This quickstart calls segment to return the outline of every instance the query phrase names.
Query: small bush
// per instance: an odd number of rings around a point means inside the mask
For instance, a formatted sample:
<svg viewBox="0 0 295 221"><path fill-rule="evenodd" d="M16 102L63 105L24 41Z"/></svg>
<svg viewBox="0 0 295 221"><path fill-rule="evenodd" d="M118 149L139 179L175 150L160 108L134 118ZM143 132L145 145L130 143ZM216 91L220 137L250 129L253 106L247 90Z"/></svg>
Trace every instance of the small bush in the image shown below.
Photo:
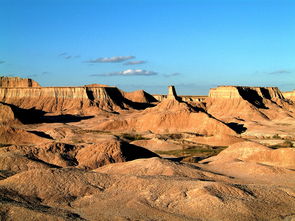
<svg viewBox="0 0 295 221"><path fill-rule="evenodd" d="M281 139L281 137L277 134L275 134L275 136L274 134L272 138L275 139Z"/></svg>
<svg viewBox="0 0 295 221"><path fill-rule="evenodd" d="M121 135L121 139L122 138L126 139L130 141L141 140L147 140L147 138L144 138L142 135L138 134L131 134L125 133Z"/></svg>

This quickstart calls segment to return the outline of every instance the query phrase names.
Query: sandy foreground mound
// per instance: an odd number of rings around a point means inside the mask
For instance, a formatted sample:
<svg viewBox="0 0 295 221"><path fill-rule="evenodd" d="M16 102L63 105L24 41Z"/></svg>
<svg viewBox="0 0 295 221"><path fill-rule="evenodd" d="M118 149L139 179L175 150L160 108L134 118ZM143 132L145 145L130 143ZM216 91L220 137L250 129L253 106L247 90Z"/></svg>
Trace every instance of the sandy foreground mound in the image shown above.
<svg viewBox="0 0 295 221"><path fill-rule="evenodd" d="M102 139L95 144L72 145L63 143L58 143L52 142L35 146L34 145L20 146L15 145L11 146L3 147L0 150L0 170L7 171L15 173L36 168L48 168L71 167L76 167L86 169L94 169L110 163L123 162L141 158L155 157L157 155L141 147L129 144L116 139Z"/></svg>
<svg viewBox="0 0 295 221"><path fill-rule="evenodd" d="M274 186L247 184L230 183L231 178L206 171L198 167L179 164L153 158L146 160L137 160L132 162L116 164L96 169L101 172L91 171L87 172L75 169L38 169L22 172L0 181L1 216L11 220L20 220L24 217L28 220L44 219L53 220L282 220L287 217L294 215L295 201L295 195L294 188L282 188ZM124 167L128 172L120 170Z"/></svg>
<svg viewBox="0 0 295 221"><path fill-rule="evenodd" d="M49 140L45 138L39 136L35 134L22 129L15 128L13 127L0 125L0 143L5 144L24 144L41 143L48 142Z"/></svg>
<svg viewBox="0 0 295 221"><path fill-rule="evenodd" d="M272 149L260 144L253 142L245 141L247 142L242 142L234 144L224 150L216 156L204 160L204 162L214 163L218 163L230 161L235 160L240 160L252 162L256 162L261 164L284 167L291 169L295 169L295 148L286 148Z"/></svg>
<svg viewBox="0 0 295 221"><path fill-rule="evenodd" d="M184 102L180 102L175 99L166 99L156 106L157 107L148 108L140 113L133 114L123 117L115 117L100 124L95 129L114 131L151 131L154 133L166 133L185 132L189 131L206 135L220 134L224 134L235 135L236 133L224 123L214 118L210 117L207 113L200 111L194 109Z"/></svg>

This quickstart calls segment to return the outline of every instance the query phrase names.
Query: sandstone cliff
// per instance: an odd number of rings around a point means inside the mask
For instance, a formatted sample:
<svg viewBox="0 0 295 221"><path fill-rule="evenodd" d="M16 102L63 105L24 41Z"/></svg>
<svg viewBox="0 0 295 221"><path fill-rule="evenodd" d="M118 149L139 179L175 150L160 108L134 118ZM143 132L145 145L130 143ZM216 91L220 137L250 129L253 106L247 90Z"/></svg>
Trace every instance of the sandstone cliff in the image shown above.
<svg viewBox="0 0 295 221"><path fill-rule="evenodd" d="M100 109L104 110L113 111L123 108L122 97L121 93L117 88L97 87L58 87L32 88L26 87L28 88L0 88L0 101L8 104L12 104L21 108L26 109L32 108L48 112L52 112L78 114L84 114L89 112L91 113Z"/></svg>
<svg viewBox="0 0 295 221"><path fill-rule="evenodd" d="M11 77L0 77L0 87L11 87L15 88L16 87L40 87L40 85L35 81L29 78Z"/></svg>
<svg viewBox="0 0 295 221"><path fill-rule="evenodd" d="M31 109L31 108L47 112L63 114L95 114L102 110L105 111L121 111L122 109L137 108L136 102L152 102L152 96L142 90L141 93L135 92L127 93L122 91L115 87L111 87L106 85L94 84L86 86L80 87L24 87L23 83L18 80L20 78L11 78L5 77L5 82L10 82L9 85L15 85L15 87L10 87L4 86L0 87L0 102L11 104L24 109ZM9 84L1 84L5 86ZM30 80L29 78L24 80Z"/></svg>
<svg viewBox="0 0 295 221"><path fill-rule="evenodd" d="M220 86L216 88L210 89L209 96L205 101L206 103L206 109L209 113L218 118L225 120L239 119L246 120L260 120L281 119L290 117L294 117L295 109L293 105L285 99L283 95L278 88L274 87L253 87L231 86Z"/></svg>

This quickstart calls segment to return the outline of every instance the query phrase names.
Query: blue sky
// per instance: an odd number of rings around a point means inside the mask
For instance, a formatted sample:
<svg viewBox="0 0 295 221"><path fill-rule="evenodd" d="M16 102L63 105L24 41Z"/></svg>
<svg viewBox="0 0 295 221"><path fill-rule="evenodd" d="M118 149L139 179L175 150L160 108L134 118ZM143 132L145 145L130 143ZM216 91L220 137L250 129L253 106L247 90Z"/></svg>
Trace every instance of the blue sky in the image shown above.
<svg viewBox="0 0 295 221"><path fill-rule="evenodd" d="M128 91L143 89L151 93L165 93L168 85L174 84L179 94L207 94L210 87L222 85L277 86L283 91L295 89L295 0L290 0L0 0L0 75L9 76L31 77L44 86L75 86L93 83L113 85Z"/></svg>

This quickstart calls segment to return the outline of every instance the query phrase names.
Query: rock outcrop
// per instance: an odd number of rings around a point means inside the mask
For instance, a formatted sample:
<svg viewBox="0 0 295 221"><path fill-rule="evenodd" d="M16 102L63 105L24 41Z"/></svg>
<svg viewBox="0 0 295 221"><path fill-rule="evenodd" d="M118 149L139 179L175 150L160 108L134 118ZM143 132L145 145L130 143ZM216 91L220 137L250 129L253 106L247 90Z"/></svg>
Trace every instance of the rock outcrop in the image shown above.
<svg viewBox="0 0 295 221"><path fill-rule="evenodd" d="M123 92L124 97L129 100L136 103L150 103L157 102L157 101L154 97L143 90L136 90L138 91L128 92Z"/></svg>
<svg viewBox="0 0 295 221"><path fill-rule="evenodd" d="M40 87L40 85L35 81L29 78L11 77L0 77L0 87L18 88L22 87L26 88L27 87Z"/></svg>
<svg viewBox="0 0 295 221"><path fill-rule="evenodd" d="M284 97L287 99L289 99L295 102L295 90L287 92L283 92Z"/></svg>
<svg viewBox="0 0 295 221"><path fill-rule="evenodd" d="M276 166L291 169L295 169L295 148L286 148L272 149L258 143L253 142L249 141L244 142L240 142L232 145L218 154L218 155L207 159L202 162L205 162L214 164L225 163L231 161L240 160L250 162L260 163L260 164Z"/></svg>
<svg viewBox="0 0 295 221"><path fill-rule="evenodd" d="M9 124L15 122L16 120L14 113L10 106L0 103L0 125L7 124Z"/></svg>
<svg viewBox="0 0 295 221"><path fill-rule="evenodd" d="M155 133L171 133L186 132L188 131L205 135L227 134L232 135L236 135L235 131L230 128L222 122L216 119L211 117L206 113L200 110L196 110L192 107L187 104L188 103L181 102L175 99L166 99L160 103L156 107L148 108L139 114L135 113L135 114L124 117L119 116L108 120L101 123L102 124L97 125L96 129L111 131L137 131L141 132L146 131L151 131Z"/></svg>
<svg viewBox="0 0 295 221"><path fill-rule="evenodd" d="M24 87L21 81L17 86L18 80L20 78L11 78L5 77L6 81L12 83L3 83L0 89L0 102L11 104L24 109L35 109L53 113L64 114L95 114L102 110L110 112L116 112L130 108L137 108L137 102L148 103L155 101L152 96L145 92L134 92L126 93L115 87L112 87L105 85L94 84L81 87L36 87L30 86ZM17 85L12 87L7 87L7 85ZM28 81L31 79L22 79ZM142 106L140 107L144 108L146 107Z"/></svg>
<svg viewBox="0 0 295 221"><path fill-rule="evenodd" d="M281 119L290 117L294 118L294 105L290 104L284 97L278 88L274 87L253 87L231 86L220 86L216 88L210 89L209 96L205 101L206 103L206 109L209 113L218 118L224 120L240 119L243 120L262 120Z"/></svg>

